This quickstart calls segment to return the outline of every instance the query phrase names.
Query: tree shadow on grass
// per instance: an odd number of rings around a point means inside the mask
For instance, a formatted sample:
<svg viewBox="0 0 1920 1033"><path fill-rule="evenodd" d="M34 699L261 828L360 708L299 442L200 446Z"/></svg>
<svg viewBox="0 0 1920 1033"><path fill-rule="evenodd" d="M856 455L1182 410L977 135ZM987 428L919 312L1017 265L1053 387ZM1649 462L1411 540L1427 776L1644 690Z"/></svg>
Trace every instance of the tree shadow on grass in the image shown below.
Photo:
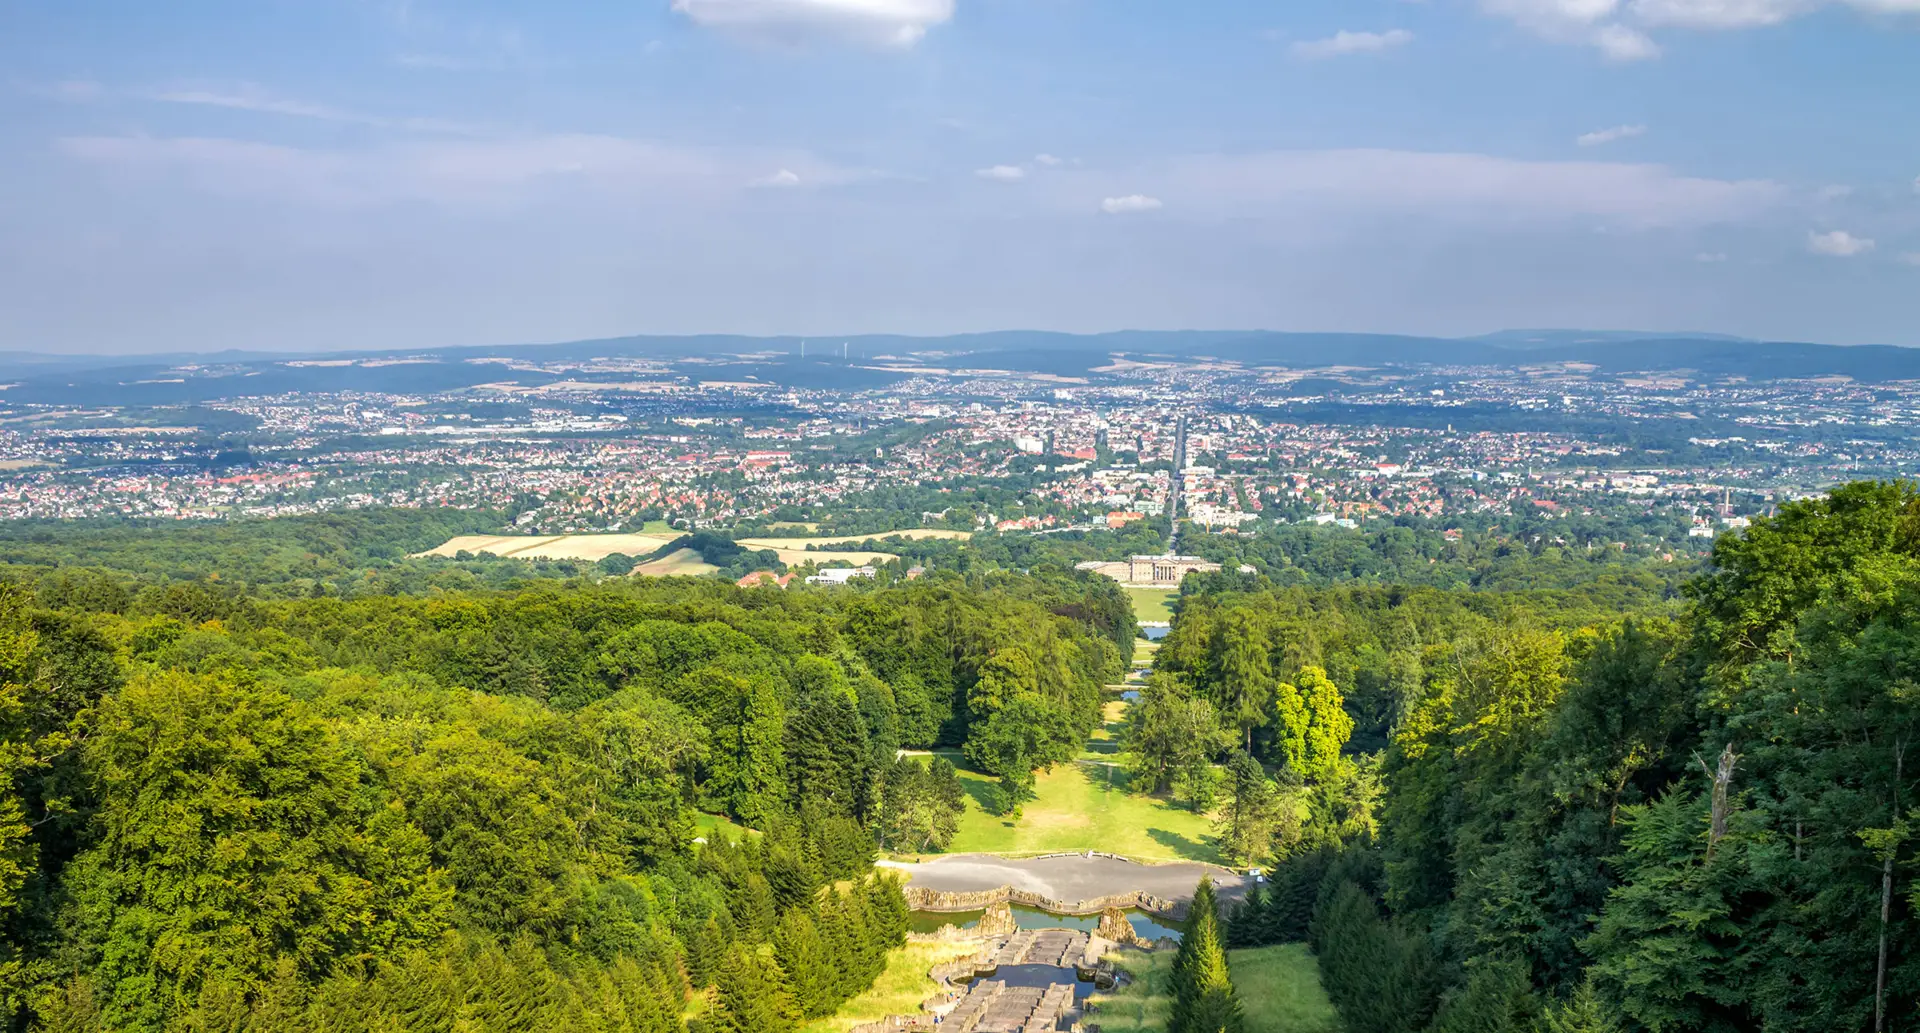
<svg viewBox="0 0 1920 1033"><path fill-rule="evenodd" d="M979 809L992 816L995 812L992 808L998 804L997 786L992 782L976 779L962 779L962 786L968 796Z"/></svg>
<svg viewBox="0 0 1920 1033"><path fill-rule="evenodd" d="M1210 838L1202 839L1187 836L1170 830L1160 829L1148 829L1148 836L1158 844L1170 850L1181 859L1210 863L1218 863L1219 859L1215 845Z"/></svg>

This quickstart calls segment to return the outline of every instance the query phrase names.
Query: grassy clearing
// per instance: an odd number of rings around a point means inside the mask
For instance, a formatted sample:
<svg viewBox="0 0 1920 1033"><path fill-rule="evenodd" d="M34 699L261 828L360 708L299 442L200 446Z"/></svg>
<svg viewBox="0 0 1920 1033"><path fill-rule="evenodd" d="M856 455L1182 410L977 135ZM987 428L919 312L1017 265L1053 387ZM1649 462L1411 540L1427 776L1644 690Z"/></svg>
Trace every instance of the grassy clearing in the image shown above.
<svg viewBox="0 0 1920 1033"><path fill-rule="evenodd" d="M695 814L696 836L712 840L718 835L737 841L744 836L759 837L760 832L735 823L728 816L702 812Z"/></svg>
<svg viewBox="0 0 1920 1033"><path fill-rule="evenodd" d="M1339 1033L1342 1026L1320 983L1317 963L1304 944L1284 945L1228 952L1231 975L1246 1018L1246 1033ZM1135 982L1116 992L1093 997L1097 1010L1089 1017L1107 1033L1160 1033L1167 1028L1172 952L1157 952L1148 956L1129 952L1114 956L1117 962L1135 976Z"/></svg>
<svg viewBox="0 0 1920 1033"><path fill-rule="evenodd" d="M1102 725L1093 731L1081 759L1099 761L1113 761L1120 751L1126 709L1128 705L1125 701L1113 699L1103 705Z"/></svg>
<svg viewBox="0 0 1920 1033"><path fill-rule="evenodd" d="M1177 589L1142 587L1124 587L1125 591L1131 601L1136 621L1145 622L1170 622L1173 618L1171 603L1179 594Z"/></svg>
<svg viewBox="0 0 1920 1033"><path fill-rule="evenodd" d="M959 772L970 799L949 853L978 852L1013 855L1098 850L1147 861L1164 862L1185 860L1219 863L1209 819L1163 799L1134 793L1126 788L1124 770L1092 761L1063 765L1037 776L1035 799L1026 803L1018 819L989 814L984 808L994 781L988 776L963 769ZM958 753L945 754L957 767L965 763Z"/></svg>
<svg viewBox="0 0 1920 1033"><path fill-rule="evenodd" d="M886 970L870 990L848 1001L836 1014L801 1027L800 1033L840 1033L862 1023L877 1021L889 1015L917 1015L921 1003L940 990L928 974L933 966L965 957L978 949L978 944L940 944L911 944L890 954Z"/></svg>

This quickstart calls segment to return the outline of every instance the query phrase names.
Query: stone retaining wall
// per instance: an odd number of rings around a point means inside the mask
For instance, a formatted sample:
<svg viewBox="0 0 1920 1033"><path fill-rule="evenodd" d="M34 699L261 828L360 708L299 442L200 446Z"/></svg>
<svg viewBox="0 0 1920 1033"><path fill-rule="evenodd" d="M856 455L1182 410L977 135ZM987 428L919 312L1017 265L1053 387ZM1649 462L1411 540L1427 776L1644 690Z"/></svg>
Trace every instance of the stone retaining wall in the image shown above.
<svg viewBox="0 0 1920 1033"><path fill-rule="evenodd" d="M931 912L963 912L981 910L1000 904L1015 904L1036 908L1053 914L1078 916L1098 914L1109 909L1135 909L1174 920L1185 920L1187 902L1174 901L1137 891L1078 901L1061 901L1008 885L989 890L965 892L949 892L908 885L904 891L909 906L915 910Z"/></svg>

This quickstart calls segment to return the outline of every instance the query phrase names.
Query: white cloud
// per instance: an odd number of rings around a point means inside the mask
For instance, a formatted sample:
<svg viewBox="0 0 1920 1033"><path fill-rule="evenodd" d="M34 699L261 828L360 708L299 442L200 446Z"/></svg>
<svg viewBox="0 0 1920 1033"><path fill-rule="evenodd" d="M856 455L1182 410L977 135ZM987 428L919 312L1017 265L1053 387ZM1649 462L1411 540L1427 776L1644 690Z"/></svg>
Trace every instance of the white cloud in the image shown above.
<svg viewBox="0 0 1920 1033"><path fill-rule="evenodd" d="M1154 211L1163 207L1163 202L1157 198L1139 194L1105 198L1101 204L1102 211L1108 214L1130 214Z"/></svg>
<svg viewBox="0 0 1920 1033"><path fill-rule="evenodd" d="M1831 202L1844 199L1852 195L1854 191L1850 185L1834 184L1820 188L1815 195L1817 201L1824 202Z"/></svg>
<svg viewBox="0 0 1920 1033"><path fill-rule="evenodd" d="M752 181L751 185L758 187L791 187L801 185L802 179L798 174L788 169L783 168L773 174Z"/></svg>
<svg viewBox="0 0 1920 1033"><path fill-rule="evenodd" d="M1027 175L1026 170L1018 166L1004 165L996 165L991 167L978 169L974 175L982 178L1005 182L1015 182L1025 179Z"/></svg>
<svg viewBox="0 0 1920 1033"><path fill-rule="evenodd" d="M956 0L674 0L673 7L698 25L790 43L816 37L827 37L864 45L887 47L911 47L924 37L928 30L951 19Z"/></svg>
<svg viewBox="0 0 1920 1033"><path fill-rule="evenodd" d="M1909 252L1900 255L1900 261L1908 265L1920 267L1920 252Z"/></svg>
<svg viewBox="0 0 1920 1033"><path fill-rule="evenodd" d="M1479 0L1484 12L1508 19L1553 42L1591 45L1612 61L1638 61L1660 56L1660 47L1647 31L1673 28L1724 31L1776 25L1827 7L1848 7L1870 14L1920 14L1920 0Z"/></svg>
<svg viewBox="0 0 1920 1033"><path fill-rule="evenodd" d="M1624 25L1612 24L1599 27L1593 34L1592 42L1608 60L1622 63L1649 60L1660 56L1661 50L1657 43L1644 33Z"/></svg>
<svg viewBox="0 0 1920 1033"><path fill-rule="evenodd" d="M1647 127L1643 125L1621 125L1583 134L1576 138L1576 145L1583 147L1593 147L1645 135Z"/></svg>
<svg viewBox="0 0 1920 1033"><path fill-rule="evenodd" d="M1636 19L1650 26L1675 26L1699 29L1728 29L1775 25L1820 6L1821 0L1632 0L1630 11Z"/></svg>
<svg viewBox="0 0 1920 1033"><path fill-rule="evenodd" d="M1728 261L1728 255L1723 252L1703 252L1695 255L1694 260L1699 263L1708 264L1719 264Z"/></svg>
<svg viewBox="0 0 1920 1033"><path fill-rule="evenodd" d="M1063 163L1061 159L1051 154L1046 153L1042 153L1035 156L1035 162L1043 166L1050 167L1056 167ZM1920 190L1920 180L1916 180L1916 190Z"/></svg>
<svg viewBox="0 0 1920 1033"><path fill-rule="evenodd" d="M1825 233L1810 232L1808 242L1809 249L1816 254L1832 257L1853 257L1873 250L1876 245L1874 240L1855 236L1845 230L1836 230Z"/></svg>
<svg viewBox="0 0 1920 1033"><path fill-rule="evenodd" d="M1316 60L1362 53L1377 53L1406 45L1414 40L1414 34L1404 29L1395 29L1382 33L1341 30L1329 38L1294 43L1290 49L1294 56L1310 60Z"/></svg>

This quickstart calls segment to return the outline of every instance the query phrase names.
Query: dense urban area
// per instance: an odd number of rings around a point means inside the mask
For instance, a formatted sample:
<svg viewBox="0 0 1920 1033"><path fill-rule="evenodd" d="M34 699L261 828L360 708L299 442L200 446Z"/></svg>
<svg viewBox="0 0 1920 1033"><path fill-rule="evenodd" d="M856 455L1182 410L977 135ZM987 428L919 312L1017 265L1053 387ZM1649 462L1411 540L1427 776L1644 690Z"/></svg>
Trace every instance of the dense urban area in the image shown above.
<svg viewBox="0 0 1920 1033"><path fill-rule="evenodd" d="M565 378L529 389L509 380L442 392L314 391L171 406L7 405L0 435L0 518L220 518L280 516L379 506L513 509L517 525L543 533L617 531L656 521L697 530L891 510L874 528L936 526L1003 531L1062 530L1167 518L1176 424L1190 421L1181 516L1201 528L1249 530L1279 521L1334 522L1544 514L1670 514L1701 536L1842 479L1909 472L1920 459L1920 388L1908 383L1859 385L1842 376L1768 382L1662 373L1602 375L1578 361L1541 366L1275 369L1224 362L1117 356L1083 376L982 369L924 370L900 360L825 361L812 370L824 387L704 379L644 360L497 364L503 377L529 370ZM833 386L885 373L884 387Z"/></svg>

